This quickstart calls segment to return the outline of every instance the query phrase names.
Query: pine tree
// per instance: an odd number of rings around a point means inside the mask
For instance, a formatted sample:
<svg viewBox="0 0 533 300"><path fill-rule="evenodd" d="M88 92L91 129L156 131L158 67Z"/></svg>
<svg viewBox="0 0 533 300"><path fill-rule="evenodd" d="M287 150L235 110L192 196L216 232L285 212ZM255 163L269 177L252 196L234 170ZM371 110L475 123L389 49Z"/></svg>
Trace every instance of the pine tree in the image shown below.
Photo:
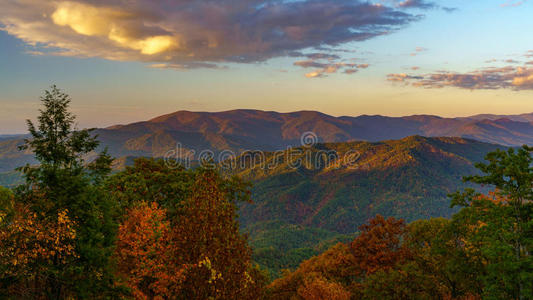
<svg viewBox="0 0 533 300"><path fill-rule="evenodd" d="M101 183L109 172L112 159L105 151L101 153L90 163L86 161L89 156L93 155L99 144L97 137L92 135L90 130L76 130L75 125L75 116L69 112L70 97L54 86L41 97L42 106L36 127L31 121L27 121L31 138L26 139L20 150L32 150L40 164L35 166L27 165L21 169L25 178L25 184L17 188L16 199L42 218L49 220L57 219L58 214L66 210L70 219L76 224L75 255L65 262L52 259L52 264L44 271L46 276L46 298L56 299L73 298L99 298L109 296L113 287L113 272L110 261L117 227L113 217L114 205L105 192Z"/></svg>
<svg viewBox="0 0 533 300"><path fill-rule="evenodd" d="M526 145L516 150L512 148L506 151L499 150L489 153L486 157L487 163L480 163L476 165L484 174L465 177L465 181L495 187L495 192L488 196L478 194L472 189L453 194L452 205L459 205L467 207L454 217L456 222L465 223L475 228L468 240L479 245L479 251L486 261L486 271L483 277L485 284L484 291L487 297L523 299L528 299L533 293L533 260L531 253L533 246L533 158L530 153L533 149Z"/></svg>

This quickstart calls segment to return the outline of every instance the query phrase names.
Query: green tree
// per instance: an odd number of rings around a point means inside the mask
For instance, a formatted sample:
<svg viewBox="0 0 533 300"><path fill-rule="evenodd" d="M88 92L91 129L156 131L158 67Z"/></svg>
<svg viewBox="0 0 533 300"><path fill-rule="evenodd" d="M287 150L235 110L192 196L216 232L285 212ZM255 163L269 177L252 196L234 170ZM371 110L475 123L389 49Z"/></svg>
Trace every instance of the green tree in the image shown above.
<svg viewBox="0 0 533 300"><path fill-rule="evenodd" d="M13 212L14 198L12 191L8 189L1 186L0 187L0 222L1 222Z"/></svg>
<svg viewBox="0 0 533 300"><path fill-rule="evenodd" d="M76 130L75 125L75 116L69 112L70 97L54 86L40 98L44 108L40 110L37 127L28 119L28 127L31 137L26 140L20 150L32 150L40 164L36 166L27 165L19 170L24 173L25 183L16 189L16 200L28 206L31 211L37 213L41 218L50 220L57 219L57 215L66 209L76 226L75 255L66 262L52 260L52 264L43 271L46 278L46 298L61 299L72 297L79 298L100 298L109 296L113 291L113 272L110 258L113 251L117 225L114 219L114 205L101 183L110 171L111 158L105 151L94 157L95 151L99 144L97 137L92 135L90 130ZM93 155L92 163L86 162Z"/></svg>
<svg viewBox="0 0 533 300"><path fill-rule="evenodd" d="M434 218L427 220L420 220L413 222L408 225L408 232L405 238L404 242L413 254L412 267L418 267L421 273L426 280L431 279L428 284L417 286L418 290L422 290L434 286L441 296L447 295L453 299L481 294L482 285L478 275L482 272L482 263L476 253L471 251L464 242L467 228L457 228L455 223L450 220L442 218ZM407 283L412 287L416 287L413 281Z"/></svg>
<svg viewBox="0 0 533 300"><path fill-rule="evenodd" d="M533 247L533 159L530 154L533 149L526 145L518 149L500 150L489 153L486 157L487 163L480 163L476 166L482 171L482 175L465 177L465 181L494 187L495 191L492 195L484 196L470 189L452 194L452 205L460 205L466 207L454 216L454 221L468 228L466 239L472 249L476 250L484 261L485 271L481 276L484 281L484 295L489 298L502 298L529 299L533 292L533 260L531 254Z"/></svg>
<svg viewBox="0 0 533 300"><path fill-rule="evenodd" d="M115 200L123 210L148 200L157 202L162 208L166 209L170 219L176 218L183 206L187 198L191 196L196 179L197 174L202 169L187 169L182 166L166 163L165 160L149 158L139 158L134 161L134 166L127 166L125 170L117 173L110 177L106 182L107 189ZM217 183L229 202L236 204L239 202L250 202L250 184L236 177L224 178L217 174Z"/></svg>

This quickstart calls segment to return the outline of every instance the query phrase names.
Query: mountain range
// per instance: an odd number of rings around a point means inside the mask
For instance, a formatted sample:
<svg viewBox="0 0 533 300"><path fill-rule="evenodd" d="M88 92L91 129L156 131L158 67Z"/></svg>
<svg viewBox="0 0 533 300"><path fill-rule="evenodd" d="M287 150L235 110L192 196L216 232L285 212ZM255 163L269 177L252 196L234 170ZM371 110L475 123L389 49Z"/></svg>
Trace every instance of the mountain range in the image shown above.
<svg viewBox="0 0 533 300"><path fill-rule="evenodd" d="M135 156L147 156L160 157L175 149L178 142L184 151L193 150L197 153L208 148L216 154L226 149L237 153L247 150L271 150L285 149L290 146L299 146L301 135L307 131L315 134L318 142L379 141L390 139L400 139L408 136L417 135L429 137L459 137L508 146L516 146L524 144L533 145L533 114L511 115L480 115L458 118L446 118L429 115L418 115L402 117L392 117L363 115L356 117L343 116L336 117L314 111L303 111L287 113L253 110L234 110L222 112L199 112L181 111L157 117L150 120L124 125L117 125L96 130L103 147L108 147L114 157ZM5 136L0 139L0 172L5 172L25 163L34 163L31 153L20 153L16 147L21 144L21 136Z"/></svg>
<svg viewBox="0 0 533 300"><path fill-rule="evenodd" d="M447 194L465 186L460 177L477 172L474 166L490 151L523 144L533 145L533 114L511 116L481 115L464 118L445 118L434 116L387 117L379 116L335 117L312 111L283 113L248 110L237 110L217 113L182 111L141 122L94 130L101 142L117 160L117 169L130 164L135 156L161 157L174 150L179 142L184 151L209 149L216 153L230 150L238 154L246 150L261 150L258 165L245 153L237 157L235 167L226 171L253 182L252 204L243 204L239 211L242 230L249 233L251 244L254 248L254 260L277 276L283 268L294 268L303 260L319 253L333 243L349 239L359 226L377 214L404 218L408 221L432 217L449 217L454 210L450 208ZM13 185L20 179L12 170L22 164L35 162L31 152L20 152L21 136L0 138L0 184ZM311 143L301 146L301 136L311 137ZM344 159L349 154L354 159L350 164ZM294 151L297 155L287 156ZM295 166L294 161L302 162Z"/></svg>
<svg viewBox="0 0 533 300"><path fill-rule="evenodd" d="M301 135L305 132L314 132L320 142L342 142L359 140L368 141L378 141L390 139L400 139L408 136L417 135L432 137L450 136L467 138L509 146L515 146L525 144L533 144L533 114L504 116L492 115L479 115L463 118L445 118L428 115L418 115L403 117L391 117L362 115L357 117L340 116L336 117L314 111L303 111L287 113L253 110L234 110L215 113L180 111L143 122L109 127L98 131L103 141L111 145L118 142L121 147L120 151L130 154L135 151L158 156L164 153L178 141L186 148L195 149L208 148L214 150L228 149L236 151L247 149L272 150L284 149L288 146L299 145Z"/></svg>

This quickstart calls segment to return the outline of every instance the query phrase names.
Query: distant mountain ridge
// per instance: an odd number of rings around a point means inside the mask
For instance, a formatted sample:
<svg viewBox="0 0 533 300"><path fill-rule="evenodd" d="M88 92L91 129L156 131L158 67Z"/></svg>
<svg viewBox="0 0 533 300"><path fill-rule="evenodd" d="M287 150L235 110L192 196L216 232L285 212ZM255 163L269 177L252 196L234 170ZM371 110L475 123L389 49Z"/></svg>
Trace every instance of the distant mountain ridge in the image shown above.
<svg viewBox="0 0 533 300"><path fill-rule="evenodd" d="M200 151L208 149L216 154L224 150L230 150L237 154L245 150L262 150L271 151L299 145L302 134L309 132L316 134L318 142L377 141L403 138L414 135L430 137L459 137L508 146L516 146L524 144L533 145L533 113L507 116L499 115L481 115L458 118L446 118L429 115L417 115L402 117L392 117L363 115L356 117L344 116L336 117L315 111L302 111L287 113L256 110L233 110L221 112L201 112L181 111L161 116L145 121L99 129L95 131L102 143L102 148L106 146L114 157L135 156L163 157L179 145L185 153L193 149L197 155ZM15 146L20 144L20 137L0 138L0 172L10 171L21 163L33 163L31 153L19 153Z"/></svg>

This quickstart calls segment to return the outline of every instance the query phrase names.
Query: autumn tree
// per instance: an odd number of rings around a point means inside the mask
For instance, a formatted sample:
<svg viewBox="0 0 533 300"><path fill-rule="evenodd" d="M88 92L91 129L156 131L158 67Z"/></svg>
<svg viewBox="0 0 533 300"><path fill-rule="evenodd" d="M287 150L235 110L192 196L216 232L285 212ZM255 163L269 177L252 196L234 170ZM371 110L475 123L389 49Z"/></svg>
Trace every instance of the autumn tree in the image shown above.
<svg viewBox="0 0 533 300"><path fill-rule="evenodd" d="M180 293L184 276L187 266L183 265L174 256L174 241L172 237L172 230L165 209L160 208L156 202L142 202L132 208L128 209L124 222L119 227L116 252L118 279L124 281L125 285L131 289L133 296L137 299L152 299L156 297L169 299Z"/></svg>
<svg viewBox="0 0 533 300"><path fill-rule="evenodd" d="M218 172L200 168L188 170L183 168L175 168L162 160L146 159L138 159L133 166L111 177L106 183L113 196L127 213L120 227L117 247L119 272L134 292L138 291L147 297L168 297L169 293L179 298L204 299L256 299L259 295L266 278L251 264L251 250L248 245L246 237L240 234L237 219L237 202L247 199L249 193L246 189L246 184L234 179L222 177Z"/></svg>
<svg viewBox="0 0 533 300"><path fill-rule="evenodd" d="M341 284L334 282L329 281L322 277L314 277L316 278L306 279L303 285L299 287L297 291L299 296L303 299L308 300L322 300L326 299L333 300L349 300L351 295Z"/></svg>
<svg viewBox="0 0 533 300"><path fill-rule="evenodd" d="M185 202L178 218L175 223L176 229L176 255L180 260L198 265L186 273L183 292L188 298L201 299L215 298L222 299L241 299L251 296L256 284L250 273L251 269L251 250L247 243L247 239L239 233L235 203L228 201L224 190L220 188L223 179L213 171L205 170L200 170L196 176L191 195Z"/></svg>
<svg viewBox="0 0 533 300"><path fill-rule="evenodd" d="M367 223L359 227L360 233L349 245L340 243L318 256L303 262L297 270L288 273L282 278L275 280L268 288L268 292L272 299L300 299L306 295L311 298L322 293L332 293L341 299L349 294L351 298L363 298L365 286L368 277L377 272L382 271L389 272L402 263L406 262L411 256L409 249L402 242L407 231L405 221L392 218L386 219L379 215ZM306 286L313 287L313 296L304 292Z"/></svg>
<svg viewBox="0 0 533 300"><path fill-rule="evenodd" d="M313 295L318 295L322 293L327 293L336 294L332 290L337 290L339 295L343 295L345 291L351 294L354 289L353 281L356 280L359 273L353 263L353 258L349 246L343 243L339 243L319 255L311 258L301 263L299 267L293 271L287 271L282 277L275 280L267 287L267 299L300 299L306 296L312 297L303 291L304 286L313 286L314 291ZM337 285L333 286L332 283L338 284L343 287L340 289Z"/></svg>
<svg viewBox="0 0 533 300"><path fill-rule="evenodd" d="M65 209L52 218L46 218L42 215L32 211L20 203L15 203L13 209L12 215L0 219L0 296L30 299L45 299L54 294L54 287L59 284L56 277L52 276L55 272L59 272L61 268L67 268L70 261L77 258L74 241L76 237L75 223L69 218L69 211Z"/></svg>
<svg viewBox="0 0 533 300"><path fill-rule="evenodd" d="M408 249L410 254L408 258L402 261L391 268L384 268L366 277L365 282L361 286L362 291L360 298L367 299L479 299L481 283L478 277L481 266L480 262L465 244L462 228L458 230L450 220L438 218L428 220L421 220L410 223L405 233L402 237L402 246Z"/></svg>
<svg viewBox="0 0 533 300"><path fill-rule="evenodd" d="M402 240L403 236L406 232L406 226L405 222L391 217L387 219L378 214L376 217L370 220L368 224L365 224L359 227L360 234L351 244L351 251L354 258L354 262L363 275L371 274L381 269L389 269L408 258L410 255L409 249L402 245Z"/></svg>
<svg viewBox="0 0 533 300"><path fill-rule="evenodd" d="M53 260L47 267L49 280L46 288L49 292L48 298L61 299L70 297L81 298L100 298L113 294L113 272L110 261L116 233L116 225L113 219L113 205L100 183L110 170L111 159L104 151L90 162L85 161L87 157L93 154L99 144L95 136L91 134L91 130L76 130L75 125L75 116L69 112L70 97L54 86L41 97L43 108L40 112L37 125L28 120L28 129L31 136L20 149L33 151L39 163L35 166L26 166L20 169L24 174L25 184L17 188L16 201L22 204L41 221L46 224L50 222L58 224L57 216L66 211L75 228L76 233L74 243L75 256L70 256L66 264Z"/></svg>

